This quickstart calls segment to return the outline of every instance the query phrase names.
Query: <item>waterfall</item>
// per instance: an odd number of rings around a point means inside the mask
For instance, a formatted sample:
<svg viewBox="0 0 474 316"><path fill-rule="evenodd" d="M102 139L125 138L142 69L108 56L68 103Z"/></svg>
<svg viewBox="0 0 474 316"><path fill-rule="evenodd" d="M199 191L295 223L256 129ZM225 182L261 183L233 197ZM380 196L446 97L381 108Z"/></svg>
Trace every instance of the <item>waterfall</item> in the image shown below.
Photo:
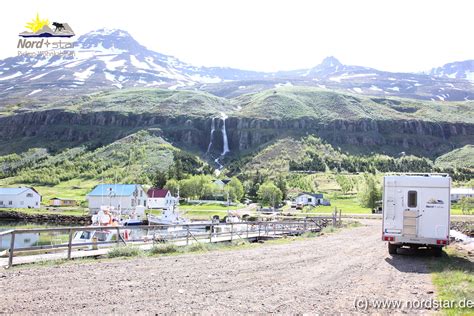
<svg viewBox="0 0 474 316"><path fill-rule="evenodd" d="M228 140L226 130L226 126L225 124L228 117L224 112L221 113L223 122L222 128L223 140L223 150L221 156L225 156L224 155L229 152Z"/></svg>
<svg viewBox="0 0 474 316"><path fill-rule="evenodd" d="M221 159L230 151L228 142L228 138L226 128L226 120L228 117L225 113L221 112L221 116L223 123L221 129L223 140L223 148L222 152L219 157L217 157L214 161L218 167L216 171L216 175L218 175L223 168L224 167L220 162ZM212 147L213 135L215 131L215 118L216 117L212 118L211 127L211 131L210 140L206 154L207 153L209 153Z"/></svg>
<svg viewBox="0 0 474 316"><path fill-rule="evenodd" d="M211 121L211 125L210 140L206 153L210 153L209 152L212 146L213 136L213 135L215 131L215 117L213 117Z"/></svg>

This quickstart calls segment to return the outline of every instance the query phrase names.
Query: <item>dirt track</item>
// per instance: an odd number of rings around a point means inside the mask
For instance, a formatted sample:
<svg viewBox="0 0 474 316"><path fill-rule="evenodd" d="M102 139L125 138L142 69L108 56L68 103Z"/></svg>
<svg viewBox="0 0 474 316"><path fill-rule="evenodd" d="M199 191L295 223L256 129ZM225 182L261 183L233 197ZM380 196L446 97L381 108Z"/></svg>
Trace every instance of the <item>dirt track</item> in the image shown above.
<svg viewBox="0 0 474 316"><path fill-rule="evenodd" d="M367 221L367 226L347 229L335 234L287 244L270 245L249 249L127 260L82 264L74 264L51 267L23 268L0 272L0 286L1 290L0 311L5 313L134 313L199 312L212 313L249 312L316 313L355 312L354 300L359 297L371 299L425 300L435 298L430 276L427 272L426 264L431 258L426 256L397 256L393 259L387 252L385 243L380 241L380 221ZM369 307L369 312L386 313L390 310L376 310ZM420 312L432 312L427 309Z"/></svg>

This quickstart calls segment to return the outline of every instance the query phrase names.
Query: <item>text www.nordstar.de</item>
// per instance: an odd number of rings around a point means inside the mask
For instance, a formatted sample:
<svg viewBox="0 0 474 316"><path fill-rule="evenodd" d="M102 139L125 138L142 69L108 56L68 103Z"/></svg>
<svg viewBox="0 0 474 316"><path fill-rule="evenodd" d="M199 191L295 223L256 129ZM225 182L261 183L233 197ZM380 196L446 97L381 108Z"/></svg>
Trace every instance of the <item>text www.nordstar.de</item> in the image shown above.
<svg viewBox="0 0 474 316"><path fill-rule="evenodd" d="M366 311L370 309L381 310L410 310L429 309L431 310L444 309L461 308L474 309L474 300L469 300L465 299L457 301L453 300L435 300L431 299L423 300L407 300L385 299L371 299L363 297L355 298L354 307L360 311Z"/></svg>

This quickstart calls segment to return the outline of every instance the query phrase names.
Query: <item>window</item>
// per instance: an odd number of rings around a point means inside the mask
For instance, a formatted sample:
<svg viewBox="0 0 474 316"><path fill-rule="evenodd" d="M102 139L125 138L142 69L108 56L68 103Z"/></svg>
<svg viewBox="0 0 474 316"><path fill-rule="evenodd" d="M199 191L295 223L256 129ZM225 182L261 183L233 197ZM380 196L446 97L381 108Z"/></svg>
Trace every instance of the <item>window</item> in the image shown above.
<svg viewBox="0 0 474 316"><path fill-rule="evenodd" d="M4 205L4 202L2 201L0 201L0 205Z"/></svg>
<svg viewBox="0 0 474 316"><path fill-rule="evenodd" d="M408 191L408 206L409 208L413 208L417 207L417 191Z"/></svg>
<svg viewBox="0 0 474 316"><path fill-rule="evenodd" d="M9 201L9 205L13 205L13 201Z"/></svg>
<svg viewBox="0 0 474 316"><path fill-rule="evenodd" d="M32 193L28 193L27 192L26 197L33 197L33 194Z"/></svg>
<svg viewBox="0 0 474 316"><path fill-rule="evenodd" d="M312 203L312 198L309 198L307 199L308 203Z"/></svg>

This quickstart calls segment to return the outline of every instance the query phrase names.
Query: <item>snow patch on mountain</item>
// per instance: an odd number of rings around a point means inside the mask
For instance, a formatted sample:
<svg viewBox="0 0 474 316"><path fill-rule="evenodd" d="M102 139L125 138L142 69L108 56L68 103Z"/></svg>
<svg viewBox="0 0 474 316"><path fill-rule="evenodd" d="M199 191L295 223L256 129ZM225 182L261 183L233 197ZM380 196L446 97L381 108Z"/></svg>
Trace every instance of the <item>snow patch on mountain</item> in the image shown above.
<svg viewBox="0 0 474 316"><path fill-rule="evenodd" d="M16 73L9 76L1 77L0 78L1 81L6 80L12 79L18 77L22 76L23 74L22 72L18 71Z"/></svg>
<svg viewBox="0 0 474 316"><path fill-rule="evenodd" d="M95 69L96 65L92 65L94 66L91 66L85 70L81 72L75 72L73 76L77 78L77 80L84 81L90 77L94 72L93 70Z"/></svg>

